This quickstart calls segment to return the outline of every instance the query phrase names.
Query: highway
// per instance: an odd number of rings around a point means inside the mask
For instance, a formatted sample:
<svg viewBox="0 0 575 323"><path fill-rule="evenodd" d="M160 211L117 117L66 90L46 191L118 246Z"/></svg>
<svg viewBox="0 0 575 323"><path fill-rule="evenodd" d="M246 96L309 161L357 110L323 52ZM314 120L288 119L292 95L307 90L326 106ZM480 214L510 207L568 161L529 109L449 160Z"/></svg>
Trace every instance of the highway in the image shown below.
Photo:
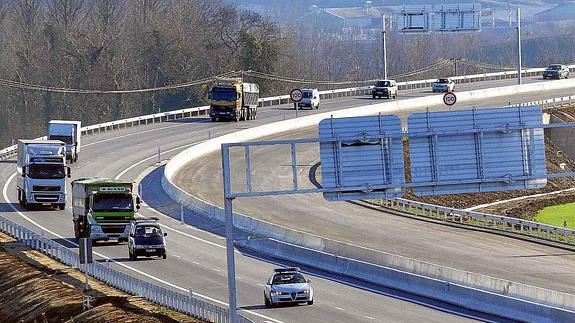
<svg viewBox="0 0 575 323"><path fill-rule="evenodd" d="M463 310L441 304L437 304L373 286L354 287L360 283L338 277L322 278L325 274L311 271L316 291L316 303L312 306L285 307L269 309L263 308L262 285L274 267L273 260L260 261L253 255L237 253L238 297L241 313L257 321L284 322L305 322L446 321L467 321L462 317L447 312L452 311L459 312ZM197 118L120 130L83 138L83 147L79 162L72 165L73 178L95 175L133 180L140 179L142 173L151 171L142 181L144 202L164 212L177 214L180 210L163 195L159 182L161 168L155 169L159 147L164 161L191 145L222 134L291 117L294 113L289 105L264 108L258 115L259 120L237 123L210 123L207 118ZM221 235L221 225L188 216L195 226L182 225L177 221L162 215L150 207L145 207L139 212L145 216L159 216L168 233L168 260L153 259L134 262L128 261L126 245L103 245L95 248L99 259L108 258L114 260L110 265L130 273L182 291L192 288L195 295L213 302L223 304L227 301L227 291L224 241ZM16 192L14 183L15 160L0 161L0 181L3 185L0 200L0 213L32 229L43 232L46 236L70 245L74 242L70 208L65 211L43 210L23 211L15 204ZM319 112L383 102L365 97L350 97L323 101ZM468 88L484 88L514 84L515 80L482 83L457 87L458 92ZM385 232L409 230L409 221L405 219L396 219L397 223L388 224ZM432 94L427 90L400 91L400 98L413 97ZM204 174L215 184L219 180L221 172ZM337 205L338 213L347 214L348 204ZM462 261L479 264L480 260L468 255ZM389 245L403 244L407 248L413 241L397 240ZM441 227L433 232L452 232L452 228ZM213 201L219 202L222 193L213 193ZM566 95L558 93L546 93L547 98ZM464 230L460 230L459 236L474 235ZM559 255L546 257L546 259L565 258ZM518 241L510 239L506 243L513 245ZM317 111L302 111L302 116ZM196 187L204 187L204 183L197 183ZM513 98L515 103L524 98ZM400 300L406 296L410 301ZM539 81L532 78L525 81ZM328 206L333 210L334 203ZM426 307L417 303L424 302Z"/></svg>
<svg viewBox="0 0 575 323"><path fill-rule="evenodd" d="M575 265L575 253L529 242L482 232L456 228L434 223L391 215L376 209L363 207L353 203L325 201L320 193L303 195L239 198L234 201L234 211L249 215L270 222L302 231L364 247L409 257L441 265L565 292L575 293L575 274L572 269ZM250 149L253 190L272 190L290 189L292 184L290 146L267 146ZM178 174L176 184L195 196L222 207L223 183L214 180L210 175L221 172L220 154L213 154L190 164ZM314 187L308 178L309 170L319 162L319 147L314 143L298 149L298 183L302 189ZM245 191L245 168L243 150L239 148L231 154L232 174L240 174L232 177L232 186ZM310 138L318 136L316 127L266 139ZM490 107L501 105L500 100L491 99L457 105L457 108ZM540 99L541 94L530 94L520 97L524 102ZM559 93L545 93L545 98L563 95ZM408 113L398 113L405 122ZM433 111L446 108L438 106L430 107Z"/></svg>

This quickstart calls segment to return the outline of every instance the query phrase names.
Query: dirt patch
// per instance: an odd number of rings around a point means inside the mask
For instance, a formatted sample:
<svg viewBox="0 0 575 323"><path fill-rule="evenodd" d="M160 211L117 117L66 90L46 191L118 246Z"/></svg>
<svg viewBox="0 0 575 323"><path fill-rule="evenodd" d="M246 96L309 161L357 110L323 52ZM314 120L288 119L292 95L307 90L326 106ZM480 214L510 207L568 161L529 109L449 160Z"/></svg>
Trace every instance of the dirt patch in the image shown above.
<svg viewBox="0 0 575 323"><path fill-rule="evenodd" d="M80 272L64 265L36 251L30 249L24 245L8 236L0 233L0 320L4 322L203 322L185 315L160 307L139 297L131 296L92 279L90 281L91 289L87 294L93 297L92 302L93 308L85 311L83 307L84 294L83 285L84 275Z"/></svg>
<svg viewBox="0 0 575 323"><path fill-rule="evenodd" d="M570 177L562 178L550 179L547 184L543 189L533 190L524 190L501 192L473 193L419 197L413 194L412 190L408 188L405 198L416 201L438 205L463 209L471 207L519 197L563 190L575 187L575 178ZM482 212L504 215L532 220L539 210L548 206L557 205L568 203L575 202L575 192L547 196L536 198L528 198L523 200L500 204L476 210ZM559 149L546 139L546 147L547 169L549 173L568 172L573 172L575 169L575 161L574 161L559 153ZM553 113L565 120L565 115L575 116L575 106L554 111ZM409 156L407 153L408 145L404 142L404 152L407 163L407 171L409 174ZM565 163L565 170L560 169L560 163Z"/></svg>

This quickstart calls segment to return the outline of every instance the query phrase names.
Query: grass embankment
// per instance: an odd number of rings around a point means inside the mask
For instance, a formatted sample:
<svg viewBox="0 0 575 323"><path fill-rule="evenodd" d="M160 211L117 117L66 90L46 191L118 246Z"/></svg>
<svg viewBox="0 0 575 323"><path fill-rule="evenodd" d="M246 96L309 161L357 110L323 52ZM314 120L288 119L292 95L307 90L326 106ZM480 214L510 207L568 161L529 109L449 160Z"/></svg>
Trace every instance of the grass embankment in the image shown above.
<svg viewBox="0 0 575 323"><path fill-rule="evenodd" d="M536 221L548 224L557 226L562 227L566 224L566 228L575 229L575 203L570 203L566 204L546 207L538 212L535 218Z"/></svg>
<svg viewBox="0 0 575 323"><path fill-rule="evenodd" d="M128 295L93 279L90 280L91 290L86 293L92 297L92 309L85 311L83 307L84 295L83 284L84 276L81 272L66 266L36 251L30 249L19 242L4 234L0 233L0 322L65 322L88 323L97 322L105 323L125 322L156 323L173 322L200 323L201 321L192 318L148 302L140 297Z"/></svg>

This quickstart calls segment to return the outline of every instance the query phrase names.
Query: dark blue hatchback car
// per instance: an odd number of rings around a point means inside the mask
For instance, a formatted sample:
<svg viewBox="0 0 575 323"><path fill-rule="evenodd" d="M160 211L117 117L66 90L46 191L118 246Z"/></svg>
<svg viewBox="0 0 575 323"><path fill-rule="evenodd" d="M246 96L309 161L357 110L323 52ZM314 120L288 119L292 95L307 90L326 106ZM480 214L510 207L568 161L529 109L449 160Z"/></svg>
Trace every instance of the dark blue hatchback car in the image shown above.
<svg viewBox="0 0 575 323"><path fill-rule="evenodd" d="M163 233L157 220L151 219L146 220L139 220L132 222L128 240L129 257L131 260L135 260L140 256L144 256L148 257L155 256L166 259L166 247L165 238L168 233Z"/></svg>

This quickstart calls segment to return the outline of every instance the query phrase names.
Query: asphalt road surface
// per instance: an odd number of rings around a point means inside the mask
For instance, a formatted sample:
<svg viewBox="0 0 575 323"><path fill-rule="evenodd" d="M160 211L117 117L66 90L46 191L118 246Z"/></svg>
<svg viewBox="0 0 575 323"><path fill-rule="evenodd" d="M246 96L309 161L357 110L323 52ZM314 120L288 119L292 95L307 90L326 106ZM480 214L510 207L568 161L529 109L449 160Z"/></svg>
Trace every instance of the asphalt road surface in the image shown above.
<svg viewBox="0 0 575 323"><path fill-rule="evenodd" d="M320 322L447 321L467 321L461 315L476 315L456 308L358 282L310 270L316 292L316 303L312 306L288 306L272 309L263 308L262 286L276 264L274 259L261 259L256 255L238 252L236 259L240 313L260 322ZM72 179L87 176L97 176L135 180L145 171L152 171L141 180L144 201L155 208L174 215L179 213L179 208L162 193L159 181L161 168L156 169L158 160L165 161L189 146L216 136L246 128L293 117L294 112L289 105L262 108L257 120L237 123L213 123L202 117L125 129L84 137L82 151L79 162L72 165ZM96 259L110 259L110 265L134 275L176 290L185 291L191 288L197 297L224 305L227 301L227 287L224 242L221 225L187 215L187 220L195 226L184 225L145 206L140 213L145 216L159 216L168 234L168 259L147 259L129 262L126 245L105 244L95 247ZM0 213L36 231L72 247L74 243L71 212L68 206L66 211L46 210L22 210L16 205L15 172L15 160L0 161L0 182L3 186L0 201ZM364 97L341 98L322 101L320 112L382 102ZM456 91L472 88L484 88L514 84L515 79L457 86ZM400 91L400 98L414 97L433 94L428 90ZM386 231L402 231L403 224L399 223L389 227ZM331 204L330 209L337 207L338 213L344 213L347 206ZM562 96L566 93L546 93L547 97ZM220 177L219 172L211 175L214 184ZM302 111L301 116L319 111ZM403 239L391 244L407 244ZM221 195L214 194L215 201L220 200ZM452 228L434 229L449 232ZM465 257L471 264L474 257ZM526 78L527 82L539 80ZM464 231L460 236L471 234Z"/></svg>

